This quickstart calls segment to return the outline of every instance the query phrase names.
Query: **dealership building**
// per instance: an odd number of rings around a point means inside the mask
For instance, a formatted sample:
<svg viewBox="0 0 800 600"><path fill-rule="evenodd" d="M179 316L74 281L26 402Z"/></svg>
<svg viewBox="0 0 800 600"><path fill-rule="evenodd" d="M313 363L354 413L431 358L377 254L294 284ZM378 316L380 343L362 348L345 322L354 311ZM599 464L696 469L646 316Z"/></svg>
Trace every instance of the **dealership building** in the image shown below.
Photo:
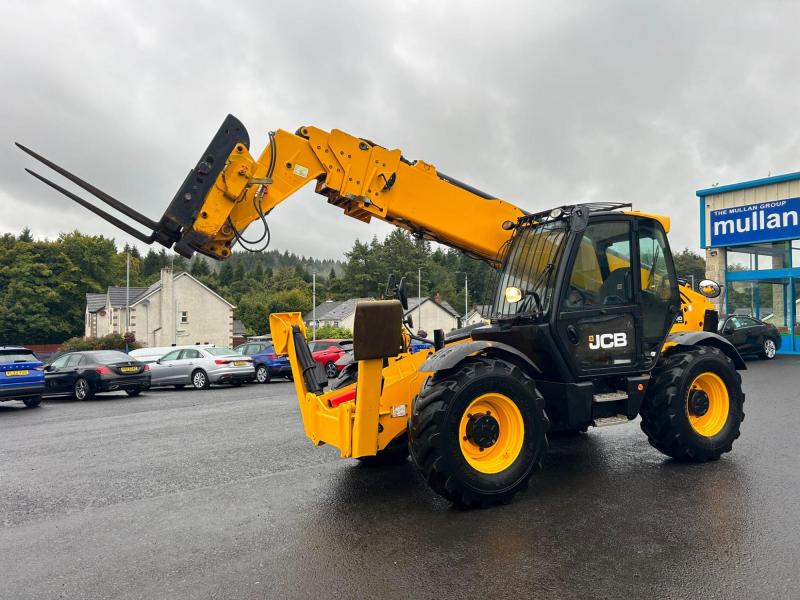
<svg viewBox="0 0 800 600"><path fill-rule="evenodd" d="M706 250L706 276L723 284L723 294L715 300L721 314L748 314L776 326L783 336L780 353L800 355L800 229L800 172L702 189L696 192L700 205L700 244Z"/></svg>

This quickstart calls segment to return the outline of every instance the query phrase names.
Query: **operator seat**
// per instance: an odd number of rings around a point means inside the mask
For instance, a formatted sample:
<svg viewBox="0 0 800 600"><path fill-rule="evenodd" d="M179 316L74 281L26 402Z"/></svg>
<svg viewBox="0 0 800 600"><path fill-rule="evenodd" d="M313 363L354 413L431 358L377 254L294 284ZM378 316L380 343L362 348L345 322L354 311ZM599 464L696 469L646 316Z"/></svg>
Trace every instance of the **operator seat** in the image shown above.
<svg viewBox="0 0 800 600"><path fill-rule="evenodd" d="M622 267L611 272L606 280L603 282L598 291L598 298L602 304L622 304L631 302L632 294L632 284L631 269L628 267Z"/></svg>

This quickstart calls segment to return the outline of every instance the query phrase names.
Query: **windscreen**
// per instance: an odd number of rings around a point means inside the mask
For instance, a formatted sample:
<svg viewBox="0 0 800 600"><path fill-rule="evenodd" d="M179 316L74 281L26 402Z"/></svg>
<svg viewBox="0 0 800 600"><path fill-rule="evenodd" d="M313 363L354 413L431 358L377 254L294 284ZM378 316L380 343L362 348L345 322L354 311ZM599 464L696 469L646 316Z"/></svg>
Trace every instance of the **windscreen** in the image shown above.
<svg viewBox="0 0 800 600"><path fill-rule="evenodd" d="M28 350L20 349L2 349L0 352L0 364L11 364L19 362L35 362L39 360L34 353Z"/></svg>
<svg viewBox="0 0 800 600"><path fill-rule="evenodd" d="M518 228L507 250L503 268L499 271L493 306L492 318L505 318L524 315L541 316L547 313L551 305L556 272L562 256L568 230L566 219L560 219L543 223L526 225ZM520 288L523 297L517 302L507 302L506 289L510 287Z"/></svg>

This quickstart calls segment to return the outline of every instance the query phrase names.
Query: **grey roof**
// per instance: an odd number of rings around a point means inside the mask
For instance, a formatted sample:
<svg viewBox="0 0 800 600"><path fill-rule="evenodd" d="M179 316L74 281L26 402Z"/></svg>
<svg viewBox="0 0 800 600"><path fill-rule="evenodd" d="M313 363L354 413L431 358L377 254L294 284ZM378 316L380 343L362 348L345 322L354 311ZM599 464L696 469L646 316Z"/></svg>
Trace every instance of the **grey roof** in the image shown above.
<svg viewBox="0 0 800 600"><path fill-rule="evenodd" d="M325 320L340 321L352 314L355 310L356 304L360 301L372 299L370 298L353 298L342 301L325 302L319 305L316 310L316 320ZM303 316L304 321L311 321L314 315L311 311Z"/></svg>
<svg viewBox="0 0 800 600"><path fill-rule="evenodd" d="M106 303L106 294L88 293L86 295L86 304L88 312L95 312L105 307Z"/></svg>
<svg viewBox="0 0 800 600"><path fill-rule="evenodd" d="M127 288L123 286L112 286L108 288L108 296L111 307L125 307L128 299L127 292ZM132 287L130 288L129 302L132 304L149 289L148 288Z"/></svg>
<svg viewBox="0 0 800 600"><path fill-rule="evenodd" d="M454 309L447 301L443 300L437 304L433 298L426 297L422 297L421 302L430 301L440 306L451 315L457 318L461 316L459 312ZM405 314L408 314L414 311L420 303L420 297L408 297L408 305L409 307Z"/></svg>

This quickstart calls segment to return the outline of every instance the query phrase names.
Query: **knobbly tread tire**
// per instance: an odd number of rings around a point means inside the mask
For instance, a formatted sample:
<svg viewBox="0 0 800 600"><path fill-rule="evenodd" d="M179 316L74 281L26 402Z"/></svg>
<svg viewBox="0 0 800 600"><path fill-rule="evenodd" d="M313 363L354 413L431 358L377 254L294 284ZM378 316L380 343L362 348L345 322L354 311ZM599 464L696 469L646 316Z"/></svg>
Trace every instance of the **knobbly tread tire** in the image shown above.
<svg viewBox="0 0 800 600"><path fill-rule="evenodd" d="M660 452L675 459L690 462L704 462L719 459L721 455L731 451L733 443L740 435L740 426L745 416L743 408L745 395L741 387L741 376L735 368L733 361L720 350L709 346L699 346L692 349L673 353L667 356L662 367L657 367L653 374L653 380L649 386L641 410L641 428L647 436L649 443ZM712 370L722 378L728 390L730 404L728 421L718 434L710 438L699 435L691 428L686 411L686 397L688 386L699 373Z"/></svg>
<svg viewBox="0 0 800 600"><path fill-rule="evenodd" d="M530 377L518 367L500 358L478 357L466 360L454 369L437 374L427 381L414 401L408 429L410 451L413 462L434 491L459 506L467 508L484 508L499 504L508 504L517 493L527 488L531 477L541 466L543 458L547 451L547 431L549 424L544 408L544 400ZM462 394L466 397L465 408L476 395L472 390L483 393L488 389L499 391L515 390L513 396L525 419L525 440L518 459L505 471L490 475L480 473L467 464L460 450L457 426L461 413L450 419L450 409L458 410ZM511 481L500 483L503 478L508 478L510 472L516 472ZM485 489L477 489L474 484L477 480ZM456 426L453 440L453 421Z"/></svg>

